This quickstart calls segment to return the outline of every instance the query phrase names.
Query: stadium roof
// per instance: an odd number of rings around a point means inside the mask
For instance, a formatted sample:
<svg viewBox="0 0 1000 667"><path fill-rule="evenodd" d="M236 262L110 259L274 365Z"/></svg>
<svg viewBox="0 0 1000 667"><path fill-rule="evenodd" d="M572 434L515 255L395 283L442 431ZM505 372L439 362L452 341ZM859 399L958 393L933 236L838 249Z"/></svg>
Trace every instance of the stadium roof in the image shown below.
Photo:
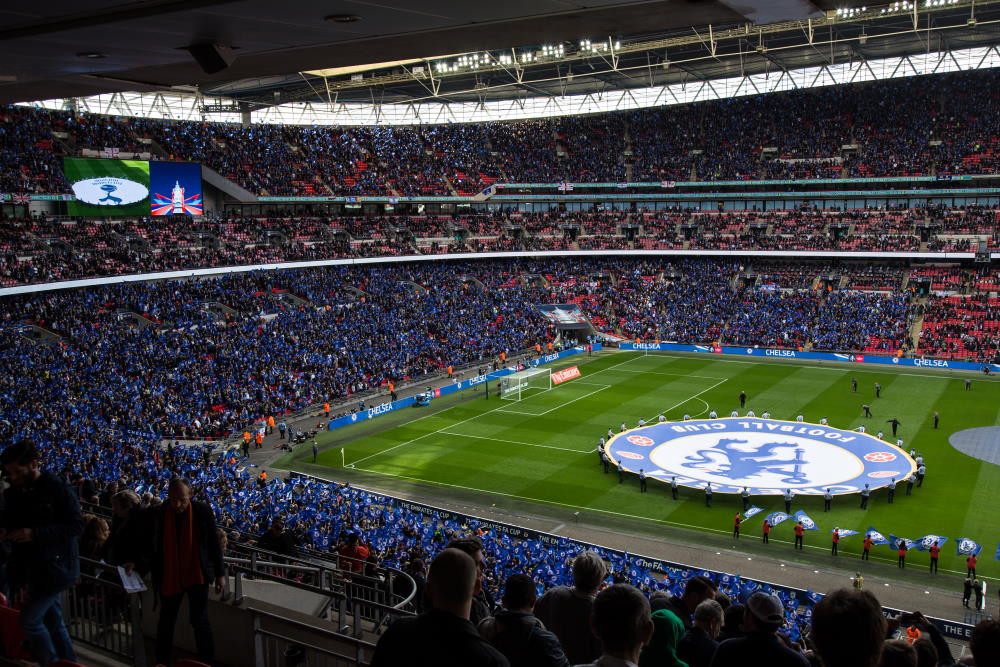
<svg viewBox="0 0 1000 667"><path fill-rule="evenodd" d="M450 100L476 100L628 87L677 76L713 76L738 66L731 58L747 47L802 41L802 20L818 21L825 29L848 18L831 19L837 9L864 5L856 0L514 0L501 3L431 0L417 4L403 0L322 2L313 0L279 3L272 0L150 0L121 3L115 0L51 0L37 5L6 3L0 11L0 53L6 66L0 77L0 102L88 96L106 92L182 90L239 99L257 106L294 100L386 102L445 96ZM431 61L422 67L415 62L453 55L452 66L464 55L467 63L491 53L495 66L446 71ZM919 0L921 20L951 5L967 14L969 0ZM745 66L787 67L803 55L763 53ZM206 60L224 60L229 49L236 60L211 75L205 72ZM786 21L785 30L764 34L757 27ZM976 12L989 12L997 0L978 0ZM819 33L805 51L817 52L825 36ZM198 63L190 48L206 51ZM358 68L363 70L324 72L333 68ZM627 68L656 64L642 72ZM905 16L894 19L905 28ZM679 64L663 69L666 60Z"/></svg>

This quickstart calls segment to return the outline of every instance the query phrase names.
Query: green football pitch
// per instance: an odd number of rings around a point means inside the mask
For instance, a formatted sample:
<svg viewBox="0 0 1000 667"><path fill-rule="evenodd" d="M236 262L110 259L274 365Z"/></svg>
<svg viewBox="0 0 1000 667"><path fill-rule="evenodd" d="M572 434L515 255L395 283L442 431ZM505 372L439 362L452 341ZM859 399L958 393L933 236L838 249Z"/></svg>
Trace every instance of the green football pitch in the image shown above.
<svg viewBox="0 0 1000 667"><path fill-rule="evenodd" d="M837 496L830 512L823 512L822 497L796 496L792 510L804 509L821 529L806 536L813 549L829 549L829 531L834 527L864 531L870 524L883 533L914 539L931 533L950 537L941 554L940 569L964 572L964 558L955 557L955 538L969 537L984 545L979 573L996 577L993 553L1000 535L1000 467L964 455L949 445L949 434L967 428L1000 424L1000 382L980 376L912 369L884 369L859 365L725 359L712 355L679 355L608 352L590 357L573 357L552 369L578 364L583 376L517 402L498 399L495 392L469 390L432 402L430 407L408 409L319 436L322 452L314 466L309 453L296 453L290 467L321 476L343 478L341 448L346 468L366 478L392 480L394 486L417 484L481 495L484 501L503 499L539 503L600 515L609 520L643 521L655 526L700 530L719 535L731 533L732 518L741 503L737 496L716 494L712 508L705 508L703 491L682 488L679 501L672 500L667 485L650 478L649 492L641 495L634 475L619 485L616 473L604 474L595 450L600 436L624 422L630 427L663 413L670 421L707 416L712 408L723 418L738 407L739 392L748 393L747 409L771 413L772 418L792 420L801 413L809 423L827 417L831 426L850 430L864 423L873 434L892 416L900 420L904 449L917 448L929 468L924 485L907 498L900 483L894 504L887 504L884 490L875 492L867 510L861 510L858 496ZM751 500L769 512L784 509L780 496L757 496ZM771 540L792 540L792 521L775 527ZM861 535L843 539L841 552L859 551ZM743 536L758 537L761 516L746 522ZM927 555L913 551L907 562L926 567ZM875 547L877 560L895 559L888 547ZM874 417L864 419L861 403L871 404ZM940 428L933 429L933 412L940 412ZM881 399L874 396L874 383L883 385ZM851 393L851 378L858 379L858 393ZM965 378L973 378L972 391L965 391Z"/></svg>

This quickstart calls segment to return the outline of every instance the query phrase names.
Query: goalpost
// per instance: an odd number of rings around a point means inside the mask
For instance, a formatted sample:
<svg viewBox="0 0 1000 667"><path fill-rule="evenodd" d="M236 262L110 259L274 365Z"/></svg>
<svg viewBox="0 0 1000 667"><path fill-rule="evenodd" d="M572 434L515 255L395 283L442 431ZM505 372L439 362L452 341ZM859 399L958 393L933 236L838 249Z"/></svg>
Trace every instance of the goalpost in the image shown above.
<svg viewBox="0 0 1000 667"><path fill-rule="evenodd" d="M531 396L551 390L552 386L551 377L551 369L545 368L530 368L509 375L501 379L500 398L506 400L518 401Z"/></svg>

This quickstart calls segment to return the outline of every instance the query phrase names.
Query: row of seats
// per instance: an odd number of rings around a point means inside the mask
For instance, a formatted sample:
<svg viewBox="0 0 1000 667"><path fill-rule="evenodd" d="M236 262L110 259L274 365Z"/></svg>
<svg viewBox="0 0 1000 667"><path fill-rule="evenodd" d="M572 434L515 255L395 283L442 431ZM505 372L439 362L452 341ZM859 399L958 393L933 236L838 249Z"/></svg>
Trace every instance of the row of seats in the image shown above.
<svg viewBox="0 0 1000 667"><path fill-rule="evenodd" d="M994 222L998 211L992 208L970 207L955 209L888 209L710 212L689 211L495 212L487 214L322 217L312 216L232 217L223 219L149 218L102 221L86 219L0 219L0 286L5 286L120 274L290 261L514 250L663 250L689 249L870 251L977 250L982 238L990 249L1000 248L1000 235ZM968 219L962 238L941 234L922 246L916 225L943 217ZM901 283L859 282L858 288L892 289ZM934 289L946 289L936 280Z"/></svg>
<svg viewBox="0 0 1000 667"><path fill-rule="evenodd" d="M0 110L0 192L67 192L57 157L89 149L151 152L156 157L201 162L256 193L272 195L470 195L495 182L596 182L785 179L996 173L1000 165L1000 134L997 93L1000 76L994 69L795 91L617 113L511 122L407 127L313 127L231 124L93 116L75 117L70 113L10 107Z"/></svg>

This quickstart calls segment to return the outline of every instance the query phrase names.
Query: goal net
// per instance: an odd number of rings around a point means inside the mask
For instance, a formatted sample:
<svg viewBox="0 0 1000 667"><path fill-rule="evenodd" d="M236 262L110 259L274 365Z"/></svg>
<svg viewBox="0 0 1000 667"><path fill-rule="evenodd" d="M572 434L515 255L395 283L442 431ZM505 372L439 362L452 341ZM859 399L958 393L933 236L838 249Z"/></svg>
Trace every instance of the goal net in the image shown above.
<svg viewBox="0 0 1000 667"><path fill-rule="evenodd" d="M530 396L547 391L552 388L551 377L551 369L543 368L531 368L511 374L501 379L500 398L508 400L519 401Z"/></svg>

